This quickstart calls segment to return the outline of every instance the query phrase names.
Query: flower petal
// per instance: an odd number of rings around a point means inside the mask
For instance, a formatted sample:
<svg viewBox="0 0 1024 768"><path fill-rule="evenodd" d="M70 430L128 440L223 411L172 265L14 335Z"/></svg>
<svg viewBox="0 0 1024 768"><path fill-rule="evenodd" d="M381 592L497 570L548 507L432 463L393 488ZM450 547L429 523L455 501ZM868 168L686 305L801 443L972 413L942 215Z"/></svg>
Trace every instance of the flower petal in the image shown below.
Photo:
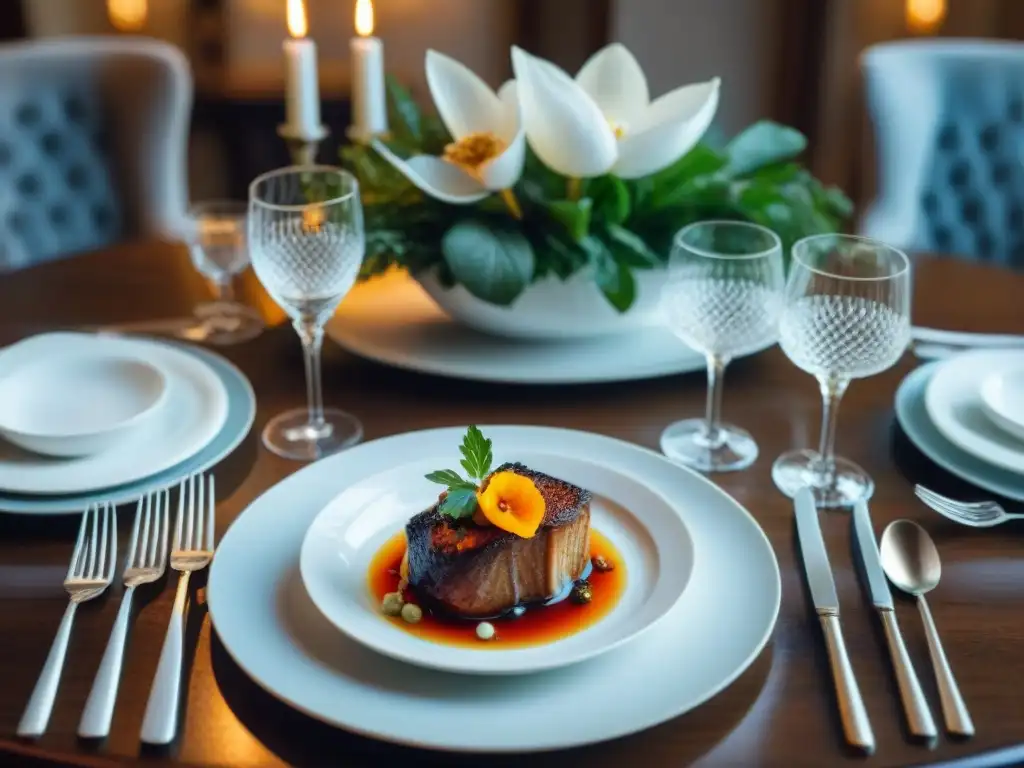
<svg viewBox="0 0 1024 768"><path fill-rule="evenodd" d="M631 52L620 43L612 43L591 56L576 76L576 81L591 97L609 121L628 127L643 116L650 102L647 82L643 70Z"/></svg>
<svg viewBox="0 0 1024 768"><path fill-rule="evenodd" d="M484 164L478 170L483 184L488 190L496 191L510 188L518 182L522 174L525 160L526 138L525 129L520 125L510 143L501 154Z"/></svg>
<svg viewBox="0 0 1024 768"><path fill-rule="evenodd" d="M628 134L619 144L619 158L613 171L624 179L641 178L663 169L687 153L702 137L714 118L719 98L719 78L707 82L685 86L668 93L653 102L636 128L636 132Z"/></svg>
<svg viewBox="0 0 1024 768"><path fill-rule="evenodd" d="M381 142L374 142L374 149L423 192L445 202L456 204L466 204L476 202L488 196L489 192L477 181L457 167L436 157L424 155L420 155L404 160L396 155Z"/></svg>
<svg viewBox="0 0 1024 768"><path fill-rule="evenodd" d="M502 105L503 118L502 129L497 135L510 145L519 131L522 123L517 84L513 78L503 84L498 91L497 96Z"/></svg>
<svg viewBox="0 0 1024 768"><path fill-rule="evenodd" d="M530 145L541 160L552 169L567 176L583 178L604 175L614 163L617 155L615 136L597 105L578 84L562 70L549 62L532 56L517 47L513 47L512 56L523 120Z"/></svg>
<svg viewBox="0 0 1024 768"><path fill-rule="evenodd" d="M447 129L456 140L475 132L495 132L500 125L504 111L500 100L485 82L464 65L452 58L433 50L428 50L426 56L426 76L431 93L439 114Z"/></svg>

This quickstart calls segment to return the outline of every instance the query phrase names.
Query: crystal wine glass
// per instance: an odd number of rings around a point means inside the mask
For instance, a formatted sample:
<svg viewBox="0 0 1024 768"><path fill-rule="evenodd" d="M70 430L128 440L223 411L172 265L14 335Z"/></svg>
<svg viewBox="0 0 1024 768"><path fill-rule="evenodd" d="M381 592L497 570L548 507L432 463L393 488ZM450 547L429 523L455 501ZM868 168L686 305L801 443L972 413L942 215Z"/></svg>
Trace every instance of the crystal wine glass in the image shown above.
<svg viewBox="0 0 1024 768"><path fill-rule="evenodd" d="M362 207L356 178L339 168L324 166L292 166L260 175L250 185L249 238L254 271L270 295L290 316L303 344L307 384L308 408L291 410L272 418L263 431L263 442L271 451L288 458L311 461L355 444L362 436L362 426L354 416L335 408L323 408L320 366L323 326L356 281L365 250Z"/></svg>
<svg viewBox="0 0 1024 768"><path fill-rule="evenodd" d="M189 249L192 261L197 270L214 284L217 294L215 301L199 305L194 312L197 322L180 333L191 340L221 345L240 343L256 337L264 330L264 323L256 311L234 300L232 280L249 266L246 225L247 205L242 201L214 200L194 204L190 209Z"/></svg>
<svg viewBox="0 0 1024 768"><path fill-rule="evenodd" d="M852 379L870 377L895 365L910 342L911 269L907 255L892 247L866 238L831 234L807 237L794 245L783 313L780 322L780 346L794 364L817 378L823 398L823 419L818 450L795 450L778 457L771 472L777 487L792 498L801 487L810 486L819 507L844 507L871 496L875 484L860 466L833 454L839 403Z"/></svg>
<svg viewBox="0 0 1024 768"><path fill-rule="evenodd" d="M662 453L677 462L705 472L741 470L754 462L758 454L757 444L747 431L720 421L724 369L732 357L761 349L776 339L785 278L781 242L775 232L754 224L734 221L708 221L691 224L676 235L662 297L664 313L669 326L683 341L706 356L708 379L706 418L691 418L671 424L661 435Z"/></svg>

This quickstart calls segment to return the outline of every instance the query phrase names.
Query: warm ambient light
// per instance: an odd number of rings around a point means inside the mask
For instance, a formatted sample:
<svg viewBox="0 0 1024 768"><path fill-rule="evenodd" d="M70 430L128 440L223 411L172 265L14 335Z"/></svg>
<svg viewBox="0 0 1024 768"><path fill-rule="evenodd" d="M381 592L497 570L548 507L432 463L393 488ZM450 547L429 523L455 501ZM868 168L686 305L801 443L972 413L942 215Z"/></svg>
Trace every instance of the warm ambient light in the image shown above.
<svg viewBox="0 0 1024 768"><path fill-rule="evenodd" d="M909 31L916 34L929 34L937 30L941 25L946 15L946 0L906 0L906 24Z"/></svg>
<svg viewBox="0 0 1024 768"><path fill-rule="evenodd" d="M141 29L145 24L148 11L148 0L107 0L107 11L109 20L114 28L123 32L135 32Z"/></svg>
<svg viewBox="0 0 1024 768"><path fill-rule="evenodd" d="M374 14L372 0L357 0L355 8L355 29L358 35L365 37L372 35L374 28Z"/></svg>
<svg viewBox="0 0 1024 768"><path fill-rule="evenodd" d="M287 0L287 24L290 35L294 38L304 38L308 32L308 25L305 7L304 0Z"/></svg>

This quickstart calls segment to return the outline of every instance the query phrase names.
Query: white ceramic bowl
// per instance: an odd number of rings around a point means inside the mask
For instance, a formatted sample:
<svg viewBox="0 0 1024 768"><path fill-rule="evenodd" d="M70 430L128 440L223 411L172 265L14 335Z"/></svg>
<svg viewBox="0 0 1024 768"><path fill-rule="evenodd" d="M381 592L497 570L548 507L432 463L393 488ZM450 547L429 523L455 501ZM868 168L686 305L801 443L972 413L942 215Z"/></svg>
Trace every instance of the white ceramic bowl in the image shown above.
<svg viewBox="0 0 1024 768"><path fill-rule="evenodd" d="M548 277L532 284L508 307L494 305L477 298L459 284L448 290L439 283L434 270L416 274L416 279L441 309L452 318L474 329L497 336L530 339L575 339L604 336L632 331L661 322L660 305L661 287L665 278L665 270L636 270L637 294L634 303L627 312L621 313L609 304L588 272L580 271L563 281L555 277Z"/></svg>
<svg viewBox="0 0 1024 768"><path fill-rule="evenodd" d="M154 414L165 397L167 382L162 372L152 364L135 359L102 355L80 355L71 357L40 359L19 367L0 380L0 433L10 442L29 451L59 457L76 457L98 453L110 448Z"/></svg>

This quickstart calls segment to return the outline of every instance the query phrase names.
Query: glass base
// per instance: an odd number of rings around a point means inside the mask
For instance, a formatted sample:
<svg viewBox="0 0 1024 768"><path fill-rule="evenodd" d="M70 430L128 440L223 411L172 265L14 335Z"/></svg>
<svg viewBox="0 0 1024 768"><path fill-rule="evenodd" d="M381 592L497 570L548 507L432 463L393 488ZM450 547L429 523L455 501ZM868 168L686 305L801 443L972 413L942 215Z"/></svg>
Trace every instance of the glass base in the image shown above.
<svg viewBox="0 0 1024 768"><path fill-rule="evenodd" d="M662 452L673 461L703 472L722 472L742 470L750 466L758 456L757 444L749 433L737 427L726 424L720 425L721 440L716 444L711 444L706 438L706 420L694 418L673 423L663 431L659 442Z"/></svg>
<svg viewBox="0 0 1024 768"><path fill-rule="evenodd" d="M787 452L776 460L772 469L772 477L778 489L791 498L803 487L810 487L814 495L816 506L820 508L831 508L851 506L859 500L868 500L875 490L873 481L866 471L851 461L837 457L835 461L835 473L832 483L823 485L817 475L817 463L820 457L817 452L809 450Z"/></svg>
<svg viewBox="0 0 1024 768"><path fill-rule="evenodd" d="M180 335L192 341L221 346L225 346L242 343L254 339L264 331L265 325L259 313L245 305L233 302L213 302L197 306L193 312L198 322L194 325L181 331Z"/></svg>
<svg viewBox="0 0 1024 768"><path fill-rule="evenodd" d="M359 442L363 435L362 425L353 415L338 409L328 408L324 410L324 423L317 428L309 423L309 411L305 407L287 411L271 419L264 428L262 438L264 445L274 453L285 458L303 461L313 461L348 448Z"/></svg>

